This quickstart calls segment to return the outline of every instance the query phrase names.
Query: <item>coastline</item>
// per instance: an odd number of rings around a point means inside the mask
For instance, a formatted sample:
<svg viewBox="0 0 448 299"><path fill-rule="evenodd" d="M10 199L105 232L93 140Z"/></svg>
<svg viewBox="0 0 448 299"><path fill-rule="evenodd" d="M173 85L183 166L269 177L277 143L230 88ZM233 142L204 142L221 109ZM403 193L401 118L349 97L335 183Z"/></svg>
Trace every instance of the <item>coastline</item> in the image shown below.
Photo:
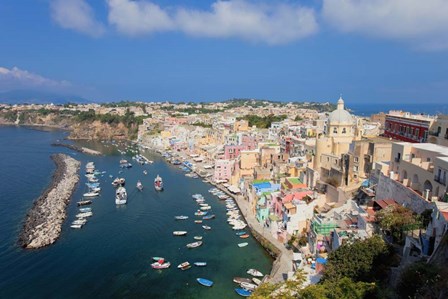
<svg viewBox="0 0 448 299"><path fill-rule="evenodd" d="M54 243L60 236L62 224L66 217L66 208L79 180L79 172L80 162L65 154L55 154L50 157L56 163L56 170L54 171L52 181L48 187L34 203L32 207L28 212L25 219L23 227L18 240L20 246L29 249L35 249L47 246Z"/></svg>
<svg viewBox="0 0 448 299"><path fill-rule="evenodd" d="M292 267L291 263L292 259L292 253L279 243L277 246L278 241L273 238L269 231L266 231L256 219L255 216L248 213L248 202L243 195L236 195L229 192L226 188L219 184L214 183L206 179L207 182L224 192L229 196L233 198L237 204L242 216L247 224L253 236L257 241L268 253L274 260L272 264L271 272L263 278L263 282L274 283L285 281L287 276L287 272L292 271ZM160 156L159 149L148 147L147 150L148 150ZM191 171L197 174L201 178L205 177L198 171L191 169Z"/></svg>
<svg viewBox="0 0 448 299"><path fill-rule="evenodd" d="M99 156L104 155L101 152L84 147L80 147L75 145L57 142L50 145L54 146L65 147L73 150L78 152L90 155Z"/></svg>

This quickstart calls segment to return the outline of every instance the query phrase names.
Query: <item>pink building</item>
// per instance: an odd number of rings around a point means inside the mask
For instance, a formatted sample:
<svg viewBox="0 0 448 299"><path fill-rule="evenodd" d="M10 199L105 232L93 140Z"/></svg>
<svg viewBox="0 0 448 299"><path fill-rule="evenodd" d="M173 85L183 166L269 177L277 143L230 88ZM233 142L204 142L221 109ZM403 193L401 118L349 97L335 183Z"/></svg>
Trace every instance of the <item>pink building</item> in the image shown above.
<svg viewBox="0 0 448 299"><path fill-rule="evenodd" d="M238 158L242 150L248 150L248 148L244 145L226 145L224 148L224 159L231 160Z"/></svg>
<svg viewBox="0 0 448 299"><path fill-rule="evenodd" d="M253 136L248 135L244 134L241 138L241 145L246 146L247 150L253 150L257 148L257 143L255 137Z"/></svg>
<svg viewBox="0 0 448 299"><path fill-rule="evenodd" d="M232 175L232 174L234 167L234 161L223 159L219 160L215 160L214 178L215 182L224 181L229 181Z"/></svg>

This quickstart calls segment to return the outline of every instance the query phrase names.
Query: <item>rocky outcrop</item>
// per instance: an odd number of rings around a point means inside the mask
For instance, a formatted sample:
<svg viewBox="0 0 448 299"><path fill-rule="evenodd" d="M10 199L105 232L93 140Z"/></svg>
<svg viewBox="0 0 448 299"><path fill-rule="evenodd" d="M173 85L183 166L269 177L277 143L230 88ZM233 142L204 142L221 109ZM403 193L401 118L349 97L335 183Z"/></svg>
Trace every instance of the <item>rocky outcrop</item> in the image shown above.
<svg viewBox="0 0 448 299"><path fill-rule="evenodd" d="M35 202L32 208L28 213L21 233L19 237L19 244L23 247L33 249L44 247L54 243L58 238L61 232L61 228L66 216L66 208L72 194L79 180L79 172L80 162L64 154L56 154L51 156L57 167L54 174L52 183L47 189Z"/></svg>
<svg viewBox="0 0 448 299"><path fill-rule="evenodd" d="M125 139L129 139L129 130L123 123L113 124L103 123L99 121L95 121L91 122L87 122L75 123L71 128L70 139L91 139L96 140Z"/></svg>

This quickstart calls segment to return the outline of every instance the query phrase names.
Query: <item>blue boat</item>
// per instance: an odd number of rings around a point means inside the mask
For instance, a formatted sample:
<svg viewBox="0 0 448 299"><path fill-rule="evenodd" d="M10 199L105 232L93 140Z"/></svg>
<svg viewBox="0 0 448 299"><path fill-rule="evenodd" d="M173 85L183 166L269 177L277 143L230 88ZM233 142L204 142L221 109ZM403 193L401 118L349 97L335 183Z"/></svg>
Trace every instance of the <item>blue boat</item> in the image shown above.
<svg viewBox="0 0 448 299"><path fill-rule="evenodd" d="M207 215L201 218L204 220L209 220L215 218L215 215L213 214L211 215Z"/></svg>
<svg viewBox="0 0 448 299"><path fill-rule="evenodd" d="M241 288L236 288L235 290L237 294L243 297L248 297L253 293L249 291Z"/></svg>
<svg viewBox="0 0 448 299"><path fill-rule="evenodd" d="M202 285L207 287L211 287L213 285L213 281L208 280L203 278L197 278L198 283Z"/></svg>
<svg viewBox="0 0 448 299"><path fill-rule="evenodd" d="M239 231L241 232L236 232L236 235L239 236L246 234L246 232L244 231Z"/></svg>

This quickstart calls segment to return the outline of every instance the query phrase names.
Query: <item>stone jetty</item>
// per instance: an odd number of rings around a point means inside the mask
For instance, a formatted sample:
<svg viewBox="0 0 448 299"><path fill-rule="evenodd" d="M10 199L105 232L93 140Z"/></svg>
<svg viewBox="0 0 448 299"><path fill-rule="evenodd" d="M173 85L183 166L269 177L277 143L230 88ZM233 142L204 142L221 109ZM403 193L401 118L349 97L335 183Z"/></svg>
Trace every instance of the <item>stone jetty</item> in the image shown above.
<svg viewBox="0 0 448 299"><path fill-rule="evenodd" d="M28 213L21 233L19 237L19 243L22 247L32 249L40 248L54 243L60 235L62 223L66 217L66 208L72 194L79 180L79 172L80 162L65 154L55 154L51 156L56 165L56 169L53 176L53 181L43 194L35 201L33 206Z"/></svg>
<svg viewBox="0 0 448 299"><path fill-rule="evenodd" d="M84 147L79 147L75 145L63 143L53 143L52 146L59 146L68 148L85 154L94 155L98 156L103 154L101 152Z"/></svg>

